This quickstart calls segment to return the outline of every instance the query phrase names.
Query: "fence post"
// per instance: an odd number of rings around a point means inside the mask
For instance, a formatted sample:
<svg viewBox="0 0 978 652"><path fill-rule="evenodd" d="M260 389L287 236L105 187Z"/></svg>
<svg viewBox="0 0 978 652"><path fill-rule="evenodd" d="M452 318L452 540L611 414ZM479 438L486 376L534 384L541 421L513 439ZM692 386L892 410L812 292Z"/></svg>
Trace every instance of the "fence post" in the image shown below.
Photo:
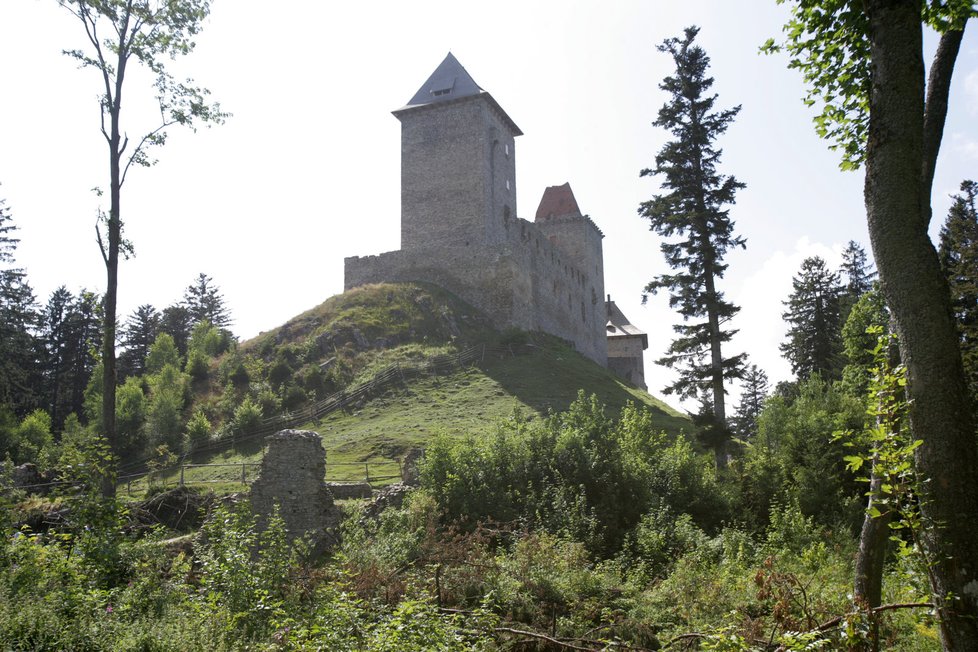
<svg viewBox="0 0 978 652"><path fill-rule="evenodd" d="M180 472L179 486L184 486L184 477L185 465L181 465Z"/></svg>
<svg viewBox="0 0 978 652"><path fill-rule="evenodd" d="M369 463L365 463L365 481L369 484L370 480L369 471Z"/></svg>
<svg viewBox="0 0 978 652"><path fill-rule="evenodd" d="M246 464L242 462L241 482L242 484L246 484Z"/></svg>

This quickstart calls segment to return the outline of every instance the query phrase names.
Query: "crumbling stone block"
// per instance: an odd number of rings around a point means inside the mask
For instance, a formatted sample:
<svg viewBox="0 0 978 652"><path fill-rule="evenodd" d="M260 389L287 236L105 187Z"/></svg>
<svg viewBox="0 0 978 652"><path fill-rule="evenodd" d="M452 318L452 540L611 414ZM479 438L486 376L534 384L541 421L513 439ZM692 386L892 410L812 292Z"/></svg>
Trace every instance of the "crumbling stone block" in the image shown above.
<svg viewBox="0 0 978 652"><path fill-rule="evenodd" d="M319 434L311 431L289 429L280 431L266 438L267 446L258 477L252 485L250 496L251 507L257 518L259 527L263 529L277 504L290 541L308 536L312 554L320 554L338 543L341 515L325 482L325 453Z"/></svg>

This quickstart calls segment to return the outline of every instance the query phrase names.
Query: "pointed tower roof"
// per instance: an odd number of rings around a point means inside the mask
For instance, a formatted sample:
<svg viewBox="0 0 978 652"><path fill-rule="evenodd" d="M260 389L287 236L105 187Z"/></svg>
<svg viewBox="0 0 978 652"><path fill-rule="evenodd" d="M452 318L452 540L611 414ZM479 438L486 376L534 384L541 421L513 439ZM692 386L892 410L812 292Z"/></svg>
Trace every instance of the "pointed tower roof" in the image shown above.
<svg viewBox="0 0 978 652"><path fill-rule="evenodd" d="M479 86L450 51L446 57L418 90L405 106L392 112L396 116L405 112L424 107L461 100L465 98L480 96L485 98L517 135L522 135L522 132L488 92Z"/></svg>
<svg viewBox="0 0 978 652"><path fill-rule="evenodd" d="M569 183L558 186L551 186L546 188L535 216L535 221L543 221L551 219L570 216L581 217L581 212Z"/></svg>

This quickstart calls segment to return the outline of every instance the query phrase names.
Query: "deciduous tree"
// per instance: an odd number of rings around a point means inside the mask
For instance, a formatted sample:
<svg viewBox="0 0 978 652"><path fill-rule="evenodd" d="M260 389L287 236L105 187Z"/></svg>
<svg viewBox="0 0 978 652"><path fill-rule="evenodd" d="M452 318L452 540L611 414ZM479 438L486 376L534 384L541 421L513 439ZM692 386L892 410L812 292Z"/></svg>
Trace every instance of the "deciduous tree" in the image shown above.
<svg viewBox="0 0 978 652"><path fill-rule="evenodd" d="M642 204L638 213L649 220L651 229L664 238L679 238L662 243L661 249L674 273L658 276L645 287L648 294L667 289L670 293L670 306L678 309L684 323L673 326L678 335L659 363L679 370L679 379L664 391L688 398L697 396L702 389L710 392L716 428L726 429L725 381L741 376L744 354L723 358L722 346L736 332L723 327L740 309L725 299L717 284L728 266L722 261L728 249L745 246L745 239L734 234L734 222L730 219L728 207L735 202L735 192L745 186L732 176L723 175L716 170L722 152L714 142L724 133L741 108L715 110L716 94L709 93L714 80L706 75L710 60L704 50L694 43L699 28L689 27L683 37L667 39L657 49L672 56L676 67L675 74L664 79L659 87L671 96L660 110L654 125L668 130L674 138L657 153L655 168L642 170L641 175L660 177L663 193Z"/></svg>
<svg viewBox="0 0 978 652"><path fill-rule="evenodd" d="M892 315L908 377L912 435L924 442L915 452L916 470L923 480L920 511L929 525L923 543L930 561L928 571L939 614L941 641L946 650L978 650L978 507L978 447L948 285L929 234L933 178L948 108L951 78L967 21L977 13L974 0L797 0L787 29L790 66L801 70L810 86L809 102L823 107L815 122L817 130L845 152L844 167L866 166L865 200L870 238L883 292ZM922 28L925 24L939 32L940 38L925 81Z"/></svg>
<svg viewBox="0 0 978 652"><path fill-rule="evenodd" d="M94 68L99 74L101 119L100 128L109 151L109 211L100 217L106 233L98 232L98 239L107 275L105 298L102 353L104 379L102 433L113 450L117 448L115 414L116 362L115 350L117 293L119 256L131 250L123 238L121 190L131 166L152 166L151 148L165 144L169 127L180 126L194 128L198 123L221 122L226 116L217 104L208 103L206 89L195 86L191 80L178 81L167 71L166 60L190 53L195 47L194 40L210 10L209 0L59 0L59 4L70 12L83 26L86 48L64 51L83 67ZM140 64L155 76L154 91L159 104L159 115L140 137L131 143L123 124L123 91L130 64ZM114 496L115 487L108 473L103 480L103 493Z"/></svg>

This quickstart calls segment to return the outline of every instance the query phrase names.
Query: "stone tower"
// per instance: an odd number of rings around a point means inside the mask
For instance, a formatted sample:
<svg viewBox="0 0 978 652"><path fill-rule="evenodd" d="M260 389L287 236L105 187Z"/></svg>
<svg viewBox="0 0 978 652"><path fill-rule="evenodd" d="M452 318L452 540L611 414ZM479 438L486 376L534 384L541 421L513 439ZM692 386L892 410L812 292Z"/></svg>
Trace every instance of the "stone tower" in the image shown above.
<svg viewBox="0 0 978 652"><path fill-rule="evenodd" d="M516 218L515 157L515 137L523 134L491 95L480 87L450 52L405 106L393 112L402 124L401 181L402 205L401 228L401 249L408 250L447 246L471 247L503 241L508 223Z"/></svg>

